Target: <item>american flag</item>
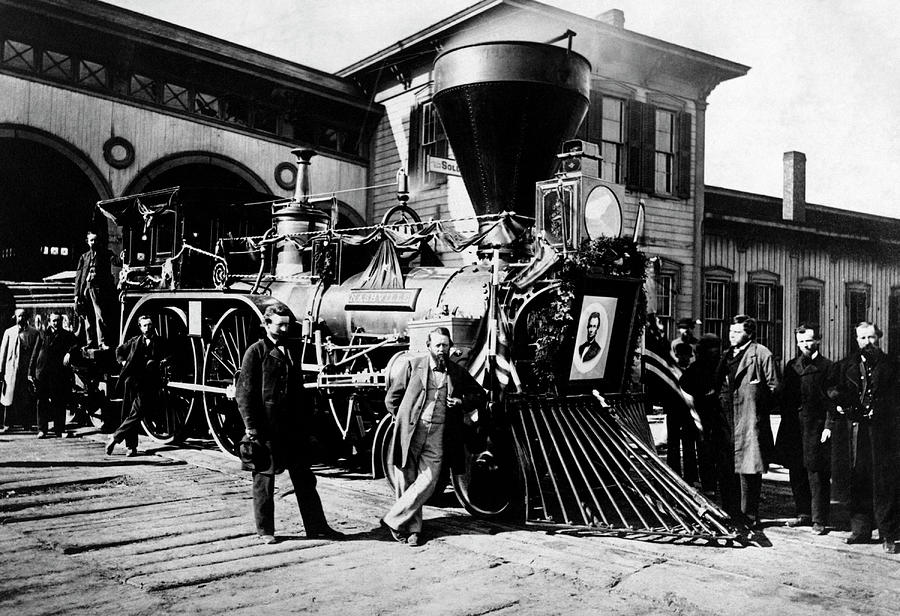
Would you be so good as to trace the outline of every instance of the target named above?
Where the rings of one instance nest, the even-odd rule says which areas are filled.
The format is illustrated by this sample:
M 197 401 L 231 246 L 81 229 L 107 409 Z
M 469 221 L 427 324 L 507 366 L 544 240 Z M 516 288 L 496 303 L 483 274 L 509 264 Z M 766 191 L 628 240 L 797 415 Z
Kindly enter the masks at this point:
M 671 357 L 669 343 L 664 337 L 655 315 L 650 313 L 645 331 L 645 344 L 642 352 L 643 380 L 649 398 L 666 409 L 666 413 L 689 414 L 698 431 L 702 432 L 702 423 L 699 415 L 694 407 L 693 398 L 680 387 L 679 383 L 682 373 Z
M 511 382 L 516 389 L 521 391 L 521 383 L 510 354 L 512 338 L 512 330 L 511 325 L 503 309 L 495 303 L 493 312 L 494 318 L 485 318 L 477 336 L 476 348 L 478 349 L 469 365 L 469 372 L 483 387 L 487 388 L 491 386 L 489 368 L 491 356 L 494 356 L 494 381 L 499 387 L 500 391 L 505 390 Z

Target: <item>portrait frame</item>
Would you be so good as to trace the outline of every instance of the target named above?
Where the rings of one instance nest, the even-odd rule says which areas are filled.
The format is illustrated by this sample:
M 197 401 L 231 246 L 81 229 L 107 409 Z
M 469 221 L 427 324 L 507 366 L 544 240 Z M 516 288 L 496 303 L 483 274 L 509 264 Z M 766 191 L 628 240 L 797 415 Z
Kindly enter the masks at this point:
M 560 383 L 566 395 L 576 395 L 589 393 L 595 389 L 604 394 L 621 392 L 633 358 L 630 346 L 641 281 L 633 278 L 615 278 L 588 276 L 578 285 L 573 302 L 573 322 L 560 356 L 564 358 L 565 364 L 560 371 Z M 589 340 L 590 330 L 594 330 L 593 338 Z

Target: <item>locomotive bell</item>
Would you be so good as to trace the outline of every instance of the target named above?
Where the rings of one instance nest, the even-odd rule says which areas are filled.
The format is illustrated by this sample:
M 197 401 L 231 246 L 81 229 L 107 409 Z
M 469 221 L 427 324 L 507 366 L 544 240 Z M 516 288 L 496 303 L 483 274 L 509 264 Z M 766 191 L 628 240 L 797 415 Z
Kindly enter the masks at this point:
M 588 110 L 591 66 L 585 58 L 562 47 L 528 42 L 489 42 L 456 48 L 440 54 L 434 64 L 434 102 L 453 151 L 469 196 L 478 215 L 511 211 L 528 216 L 534 216 L 533 190 L 535 182 L 552 177 L 556 164 L 555 154 L 563 140 L 574 135 Z M 498 240 L 486 237 L 479 246 L 481 250 L 497 247 Z M 490 225 L 490 221 L 480 221 L 480 230 Z
M 293 201 L 280 207 L 273 206 L 272 217 L 276 235 L 298 235 L 293 240 L 282 240 L 275 245 L 275 277 L 287 277 L 303 273 L 311 270 L 309 252 L 299 248 L 309 237 L 310 232 L 324 231 L 328 228 L 329 220 L 328 214 L 309 205 L 310 186 L 309 161 L 315 154 L 314 150 L 296 149 L 291 151 L 298 157 L 298 177 Z

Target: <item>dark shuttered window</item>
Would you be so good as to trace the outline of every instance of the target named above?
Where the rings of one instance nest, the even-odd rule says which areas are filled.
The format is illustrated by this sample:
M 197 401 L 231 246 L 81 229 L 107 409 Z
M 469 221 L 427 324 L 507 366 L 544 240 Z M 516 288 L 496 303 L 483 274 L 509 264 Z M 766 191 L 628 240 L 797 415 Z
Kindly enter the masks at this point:
M 691 145 L 692 114 L 684 112 L 674 112 L 636 101 L 627 101 L 627 158 L 626 185 L 630 190 L 665 196 L 674 196 L 687 199 L 691 193 Z

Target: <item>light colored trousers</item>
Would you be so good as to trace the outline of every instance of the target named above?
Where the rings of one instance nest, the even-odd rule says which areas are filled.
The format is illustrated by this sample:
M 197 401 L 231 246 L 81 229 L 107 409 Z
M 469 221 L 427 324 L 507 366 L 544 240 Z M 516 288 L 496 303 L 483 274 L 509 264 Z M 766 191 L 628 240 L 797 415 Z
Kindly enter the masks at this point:
M 397 500 L 384 517 L 385 523 L 396 530 L 408 534 L 422 532 L 422 508 L 434 491 L 440 475 L 443 453 L 443 439 L 444 423 L 435 424 L 420 420 L 411 439 L 406 468 L 394 467 Z

